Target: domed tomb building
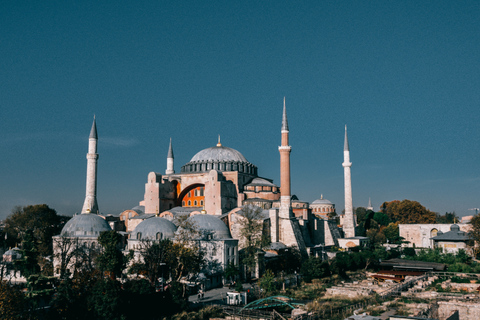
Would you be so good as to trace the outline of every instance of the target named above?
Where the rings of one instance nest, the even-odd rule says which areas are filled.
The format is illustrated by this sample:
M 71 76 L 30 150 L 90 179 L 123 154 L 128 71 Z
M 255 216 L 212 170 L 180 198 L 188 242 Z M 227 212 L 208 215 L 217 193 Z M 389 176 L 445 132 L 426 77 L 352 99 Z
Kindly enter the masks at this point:
M 169 148 L 167 159 L 167 169 L 164 174 L 153 172 L 148 173 L 148 180 L 145 186 L 145 193 L 144 200 L 139 203 L 145 207 L 145 214 L 158 214 L 176 207 L 195 208 L 204 209 L 211 215 L 221 215 L 234 208 L 242 206 L 244 201 L 248 199 L 256 199 L 267 202 L 267 207 L 269 202 L 279 200 L 280 196 L 280 190 L 270 179 L 258 177 L 258 171 L 256 166 L 248 161 L 239 151 L 222 145 L 219 138 L 218 143 L 214 146 L 200 151 L 193 156 L 190 161 L 181 167 L 180 173 L 175 173 L 173 150 L 171 142 Z

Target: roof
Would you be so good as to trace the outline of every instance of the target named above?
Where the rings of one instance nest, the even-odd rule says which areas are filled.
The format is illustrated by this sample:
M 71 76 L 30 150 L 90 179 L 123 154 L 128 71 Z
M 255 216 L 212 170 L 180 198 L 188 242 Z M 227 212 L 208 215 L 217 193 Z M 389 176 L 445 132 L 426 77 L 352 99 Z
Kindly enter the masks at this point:
M 249 183 L 246 185 L 257 186 L 264 186 L 279 187 L 271 182 L 273 181 L 268 179 L 258 177 L 256 177 Z
M 244 162 L 248 162 L 246 158 L 238 151 L 234 149 L 220 145 L 221 146 L 216 146 L 204 149 L 195 154 L 190 161 L 191 162 L 214 161 L 222 162 L 223 161 Z
M 347 127 L 345 124 L 345 134 L 344 147 L 344 151 L 349 151 L 349 146 L 347 132 Z
M 106 220 L 95 214 L 80 214 L 73 217 L 66 223 L 61 232 L 60 236 L 79 237 L 98 237 L 102 231 L 110 231 L 112 230 Z
M 98 139 L 97 136 L 97 132 L 95 116 L 94 117 L 94 118 L 92 126 L 89 137 L 89 139 Z
M 380 266 L 385 267 L 389 267 L 405 269 L 426 270 L 434 270 L 441 271 L 445 270 L 446 265 L 445 264 L 429 262 L 420 261 L 403 259 L 391 259 L 380 262 Z
M 206 232 L 212 232 L 215 239 L 228 239 L 232 238 L 229 230 L 225 223 L 217 217 L 212 215 L 206 214 L 197 214 L 188 218 L 188 220 L 192 221 L 200 231 Z
M 137 234 L 141 232 L 141 239 L 153 240 L 157 240 L 157 233 L 162 233 L 162 239 L 168 238 L 172 239 L 174 236 L 176 229 L 177 229 L 175 225 L 167 219 L 159 217 L 155 217 L 150 219 L 146 219 L 137 225 L 133 232 L 132 237 L 133 238 L 137 239 Z
M 466 241 L 470 239 L 469 235 L 465 232 L 460 230 L 459 226 L 455 224 L 453 224 L 450 228 L 449 232 L 443 233 L 437 232 L 437 236 L 430 238 L 436 241 Z
M 311 203 L 311 205 L 321 205 L 319 204 L 326 205 L 333 205 L 333 203 L 326 199 L 325 198 L 324 200 L 322 196 L 321 198 L 316 200 Z
M 282 123 L 282 131 L 288 131 L 289 129 L 288 125 L 288 121 L 287 117 L 285 101 L 285 97 L 284 96 L 283 106 Z
M 172 141 L 170 137 L 170 139 L 169 148 L 167 156 L 167 158 L 174 158 L 173 150 L 172 145 Z

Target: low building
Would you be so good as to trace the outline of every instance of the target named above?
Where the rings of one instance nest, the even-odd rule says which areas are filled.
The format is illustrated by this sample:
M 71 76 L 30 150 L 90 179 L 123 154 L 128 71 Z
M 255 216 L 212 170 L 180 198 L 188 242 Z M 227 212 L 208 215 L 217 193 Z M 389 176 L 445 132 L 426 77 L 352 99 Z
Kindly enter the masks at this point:
M 442 248 L 444 252 L 457 253 L 459 249 L 463 249 L 470 253 L 470 250 L 467 244 L 471 239 L 468 233 L 461 231 L 458 225 L 455 224 L 450 227 L 450 231 L 444 233 L 440 231 L 437 234 L 437 236 L 431 238 L 433 242 L 433 246 L 436 248 Z
M 444 233 L 449 232 L 451 227 L 451 226 L 455 224 L 399 224 L 399 236 L 404 238 L 405 242 L 402 246 L 406 247 L 425 248 L 434 248 L 434 246 L 432 238 L 437 236 L 438 232 L 440 231 Z M 471 224 L 458 224 L 460 230 L 468 233 L 471 229 Z

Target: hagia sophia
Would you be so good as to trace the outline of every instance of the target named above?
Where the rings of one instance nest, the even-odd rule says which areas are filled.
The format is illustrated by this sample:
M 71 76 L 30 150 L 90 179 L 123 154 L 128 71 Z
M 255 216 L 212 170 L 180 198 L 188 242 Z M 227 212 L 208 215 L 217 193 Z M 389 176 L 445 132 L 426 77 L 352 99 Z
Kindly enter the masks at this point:
M 245 210 L 258 210 L 263 224 L 263 233 L 269 238 L 271 245 L 262 252 L 266 258 L 274 256 L 281 248 L 296 247 L 303 256 L 316 255 L 326 246 L 350 246 L 362 245 L 366 239 L 355 236 L 355 218 L 353 212 L 350 171 L 351 166 L 347 132 L 345 126 L 344 158 L 345 188 L 345 212 L 342 218 L 343 228 L 339 228 L 333 217 L 336 213 L 335 205 L 322 197 L 310 203 L 299 200 L 290 193 L 290 161 L 289 128 L 284 98 L 281 127 L 280 164 L 280 187 L 271 179 L 259 176 L 257 166 L 250 162 L 238 151 L 222 144 L 219 137 L 215 146 L 197 152 L 188 163 L 181 166 L 180 172 L 175 171 L 173 146 L 171 138 L 168 150 L 165 173 L 152 172 L 148 173 L 144 196 L 136 207 L 121 212 L 118 217 L 100 216 L 96 196 L 98 152 L 97 147 L 98 138 L 95 118 L 90 132 L 87 159 L 86 197 L 81 214 L 76 215 L 67 222 L 60 235 L 54 237 L 54 243 L 65 237 L 74 237 L 80 241 L 94 245 L 101 231 L 116 230 L 126 237 L 126 249 L 139 250 L 142 241 L 148 240 L 175 239 L 181 217 L 185 218 L 197 228 L 196 243 L 209 252 L 208 256 L 224 268 L 230 263 L 239 264 L 239 253 L 245 246 L 242 240 L 240 229 Z M 212 286 L 221 279 L 211 272 Z M 54 261 L 54 269 L 57 274 L 60 261 Z

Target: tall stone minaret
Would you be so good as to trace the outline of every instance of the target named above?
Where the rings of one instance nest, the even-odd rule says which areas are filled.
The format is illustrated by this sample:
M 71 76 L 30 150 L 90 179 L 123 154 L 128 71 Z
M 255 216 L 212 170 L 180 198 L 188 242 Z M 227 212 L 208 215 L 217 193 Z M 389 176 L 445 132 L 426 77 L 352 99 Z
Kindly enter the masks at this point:
M 290 218 L 292 214 L 291 213 L 291 194 L 290 189 L 291 185 L 290 172 L 290 160 L 291 146 L 289 146 L 289 132 L 287 116 L 285 102 L 285 98 L 284 96 L 283 107 L 282 125 L 281 134 L 281 146 L 279 146 L 280 158 L 280 181 L 281 201 L 280 210 L 279 214 L 280 218 Z
M 167 167 L 165 173 L 166 174 L 171 174 L 175 173 L 174 168 L 174 156 L 173 154 L 172 141 L 170 137 L 170 141 L 169 148 L 167 158 Z
M 97 142 L 98 140 L 97 133 L 95 115 L 90 133 L 89 140 L 88 152 L 86 157 L 87 159 L 87 166 L 86 189 L 86 195 L 84 204 L 82 209 L 82 213 L 98 213 L 98 206 L 96 197 L 97 183 L 97 161 L 99 156 L 97 153 Z
M 345 124 L 345 130 L 344 153 L 344 160 L 343 164 L 344 169 L 345 205 L 345 213 L 343 225 L 343 229 L 345 238 L 355 237 L 355 220 L 353 212 L 352 196 L 351 177 L 351 167 L 349 147 L 348 140 L 347 131 L 347 127 Z

